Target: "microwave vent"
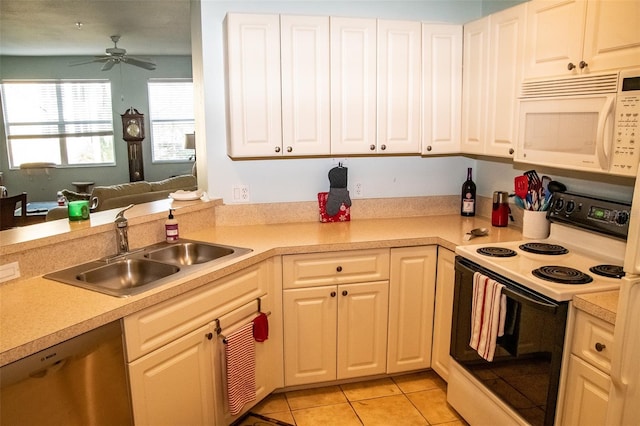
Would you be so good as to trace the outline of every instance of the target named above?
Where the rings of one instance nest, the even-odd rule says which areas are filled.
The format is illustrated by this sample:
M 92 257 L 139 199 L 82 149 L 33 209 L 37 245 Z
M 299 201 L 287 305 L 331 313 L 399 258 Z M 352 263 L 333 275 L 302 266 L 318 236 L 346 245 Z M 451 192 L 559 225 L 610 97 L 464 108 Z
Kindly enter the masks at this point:
M 608 74 L 591 75 L 576 77 L 540 80 L 523 82 L 521 92 L 521 98 L 559 97 L 615 93 L 618 87 L 618 73 L 610 73 Z

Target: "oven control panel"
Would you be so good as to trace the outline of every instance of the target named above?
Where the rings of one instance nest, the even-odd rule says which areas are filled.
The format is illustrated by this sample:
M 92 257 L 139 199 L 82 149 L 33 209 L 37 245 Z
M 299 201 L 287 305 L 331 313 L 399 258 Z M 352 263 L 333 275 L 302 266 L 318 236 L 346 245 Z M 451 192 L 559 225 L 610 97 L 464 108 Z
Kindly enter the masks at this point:
M 592 230 L 623 239 L 627 238 L 630 214 L 630 204 L 616 201 L 600 199 L 588 196 L 564 192 L 555 192 L 551 201 L 548 216 L 552 222 L 557 222 Z

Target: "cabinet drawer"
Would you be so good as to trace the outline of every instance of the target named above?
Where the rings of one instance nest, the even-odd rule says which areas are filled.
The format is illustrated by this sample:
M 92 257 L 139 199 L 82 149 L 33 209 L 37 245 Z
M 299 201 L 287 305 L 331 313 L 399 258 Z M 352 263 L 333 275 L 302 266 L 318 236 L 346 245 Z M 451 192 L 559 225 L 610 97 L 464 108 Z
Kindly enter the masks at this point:
M 180 296 L 148 308 L 124 318 L 124 327 L 127 357 L 128 361 L 134 360 L 213 320 L 219 316 L 265 294 L 268 287 L 270 269 L 267 261 L 238 272 Z
M 579 357 L 608 374 L 610 373 L 613 342 L 613 333 L 614 329 L 613 325 L 592 316 L 580 310 L 576 310 L 575 332 L 572 344 L 572 352 Z
M 360 282 L 367 282 L 385 280 L 389 279 L 389 249 L 374 249 L 370 250 L 364 250 L 283 256 L 283 288 L 298 288 Z

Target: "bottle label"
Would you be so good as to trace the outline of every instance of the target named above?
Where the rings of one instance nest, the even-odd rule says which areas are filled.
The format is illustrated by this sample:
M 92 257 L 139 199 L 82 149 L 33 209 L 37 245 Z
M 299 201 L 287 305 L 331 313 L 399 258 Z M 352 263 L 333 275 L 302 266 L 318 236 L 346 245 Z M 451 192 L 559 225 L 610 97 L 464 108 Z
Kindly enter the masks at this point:
M 472 199 L 464 199 L 462 203 L 462 211 L 465 213 L 473 213 L 474 211 L 474 200 Z M 470 194 L 466 195 L 470 197 Z
M 170 242 L 177 241 L 179 237 L 179 232 L 178 225 L 176 224 L 172 224 L 168 225 L 165 225 L 166 237 L 167 241 Z

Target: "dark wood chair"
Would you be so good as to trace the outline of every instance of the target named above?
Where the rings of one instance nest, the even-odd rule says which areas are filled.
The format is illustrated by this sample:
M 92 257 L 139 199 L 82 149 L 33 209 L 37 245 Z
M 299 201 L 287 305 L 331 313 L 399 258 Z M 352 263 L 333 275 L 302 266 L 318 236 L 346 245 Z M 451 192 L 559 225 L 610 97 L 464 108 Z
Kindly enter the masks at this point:
M 20 226 L 26 222 L 27 212 L 27 192 L 10 197 L 0 198 L 0 230 L 3 230 Z M 19 205 L 20 205 L 21 212 L 20 216 L 14 215 Z

